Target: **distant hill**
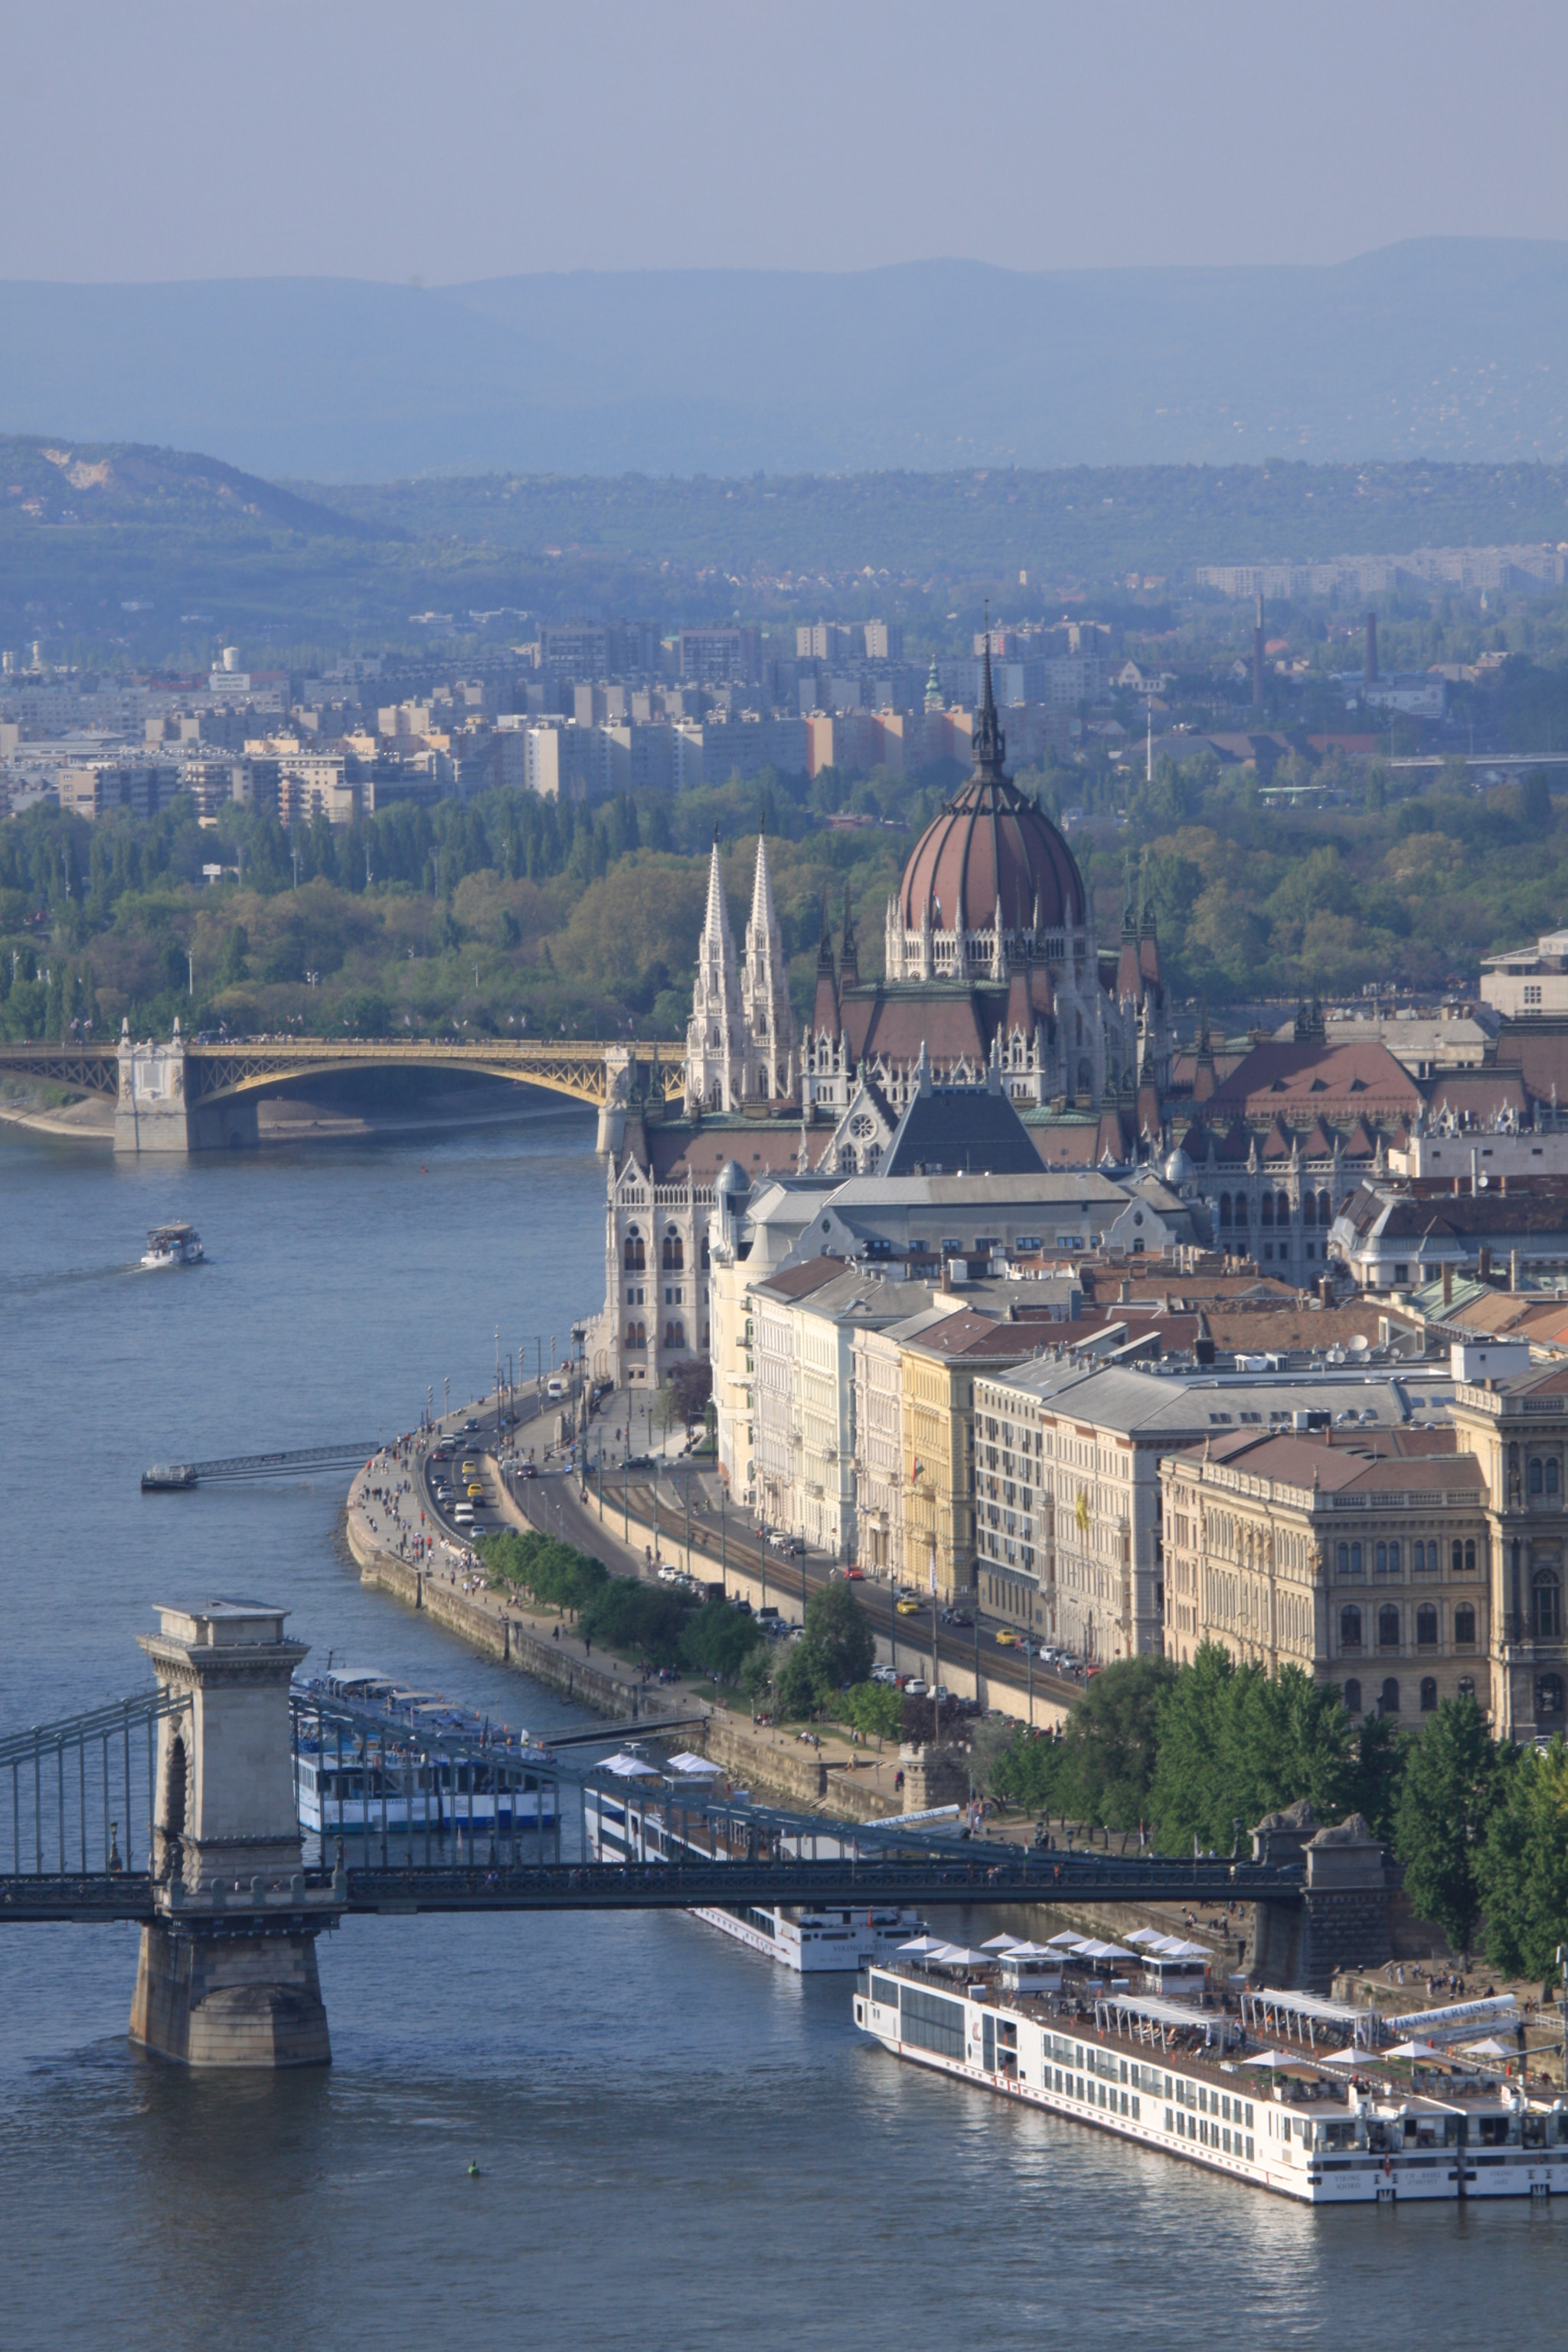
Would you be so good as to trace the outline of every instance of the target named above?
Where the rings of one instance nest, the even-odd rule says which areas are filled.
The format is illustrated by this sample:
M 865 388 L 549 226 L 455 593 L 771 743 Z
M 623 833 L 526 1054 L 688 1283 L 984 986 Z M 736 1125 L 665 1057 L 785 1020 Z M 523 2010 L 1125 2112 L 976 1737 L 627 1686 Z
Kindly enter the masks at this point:
M 328 279 L 195 282 L 152 287 L 0 284 L 0 428 L 218 449 L 266 476 L 367 482 L 435 471 L 726 476 L 994 467 L 1426 459 L 1489 463 L 1568 455 L 1568 243 L 1429 239 L 1394 246 L 1333 267 L 1022 273 L 949 260 L 858 273 L 736 271 L 537 275 L 435 289 Z
M 205 532 L 229 530 L 254 537 L 258 527 L 312 536 L 374 536 L 384 525 L 346 516 L 326 505 L 204 456 L 130 443 L 90 443 L 40 436 L 0 436 L 0 531 L 25 534 L 50 525 L 153 526 L 167 530 Z

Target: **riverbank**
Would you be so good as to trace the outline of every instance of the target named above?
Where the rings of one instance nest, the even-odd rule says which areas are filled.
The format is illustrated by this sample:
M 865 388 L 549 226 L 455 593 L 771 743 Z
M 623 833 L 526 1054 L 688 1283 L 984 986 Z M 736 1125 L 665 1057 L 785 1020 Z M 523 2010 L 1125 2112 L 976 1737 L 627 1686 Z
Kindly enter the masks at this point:
M 639 1664 L 595 1654 L 561 1613 L 490 1589 L 462 1551 L 440 1537 L 421 1558 L 414 1555 L 432 1536 L 418 1516 L 420 1447 L 411 1445 L 375 1458 L 354 1475 L 349 1494 L 344 1534 L 362 1582 L 426 1615 L 481 1653 L 614 1719 L 658 1727 L 685 1718 L 682 1740 L 721 1765 L 731 1783 L 788 1805 L 848 1821 L 886 1818 L 913 1801 L 893 1784 L 904 1763 L 895 1742 L 878 1750 L 859 1746 L 831 1726 L 803 1736 L 753 1722 L 694 1677 L 671 1686 L 648 1680 Z M 606 1528 L 599 1533 L 598 1552 L 616 1573 L 643 1575 L 647 1564 L 641 1553 Z M 509 1497 L 491 1454 L 483 1454 L 497 1496 L 497 1515 L 520 1532 L 532 1524 Z M 376 1492 L 395 1486 L 408 1516 L 395 1520 Z
M 264 1097 L 257 1103 L 258 1139 L 261 1147 L 282 1147 L 307 1141 L 361 1142 L 507 1127 L 544 1114 L 536 1089 L 529 1089 L 526 1099 L 479 1107 L 467 1088 L 452 1094 L 431 1094 L 416 1111 L 343 1107 L 330 1100 L 287 1095 Z M 51 1089 L 18 1088 L 0 1100 L 0 1123 L 63 1140 L 113 1146 L 116 1106 L 110 1097 L 92 1094 L 56 1104 L 44 1098 Z

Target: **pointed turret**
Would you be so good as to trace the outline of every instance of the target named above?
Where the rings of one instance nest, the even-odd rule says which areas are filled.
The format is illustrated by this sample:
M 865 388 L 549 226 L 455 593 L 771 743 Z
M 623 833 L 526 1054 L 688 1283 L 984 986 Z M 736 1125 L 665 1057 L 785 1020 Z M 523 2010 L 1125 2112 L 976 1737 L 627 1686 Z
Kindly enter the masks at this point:
M 836 1042 L 840 1034 L 839 1003 L 826 892 L 824 898 L 815 997 L 811 1025 L 814 1039 L 827 1038 Z
M 840 987 L 858 986 L 859 982 L 857 937 L 852 914 L 849 884 L 846 882 L 844 894 L 842 939 L 840 953 Z
M 931 664 L 924 697 L 924 709 L 929 713 L 940 713 L 945 708 L 942 687 L 939 679 L 937 660 L 933 653 Z
M 1000 779 L 1005 758 L 1005 738 L 1000 726 L 994 702 L 992 673 L 990 635 L 987 606 L 981 706 L 976 717 L 973 748 L 974 774 L 981 777 L 989 774 Z
M 787 1094 L 792 1084 L 796 1032 L 788 990 L 786 960 L 773 894 L 764 834 L 759 833 L 742 992 L 744 1020 L 759 1094 L 773 1100 Z
M 1200 1032 L 1196 1051 L 1193 1094 L 1194 1104 L 1211 1100 L 1216 1090 L 1217 1080 L 1206 1007 L 1203 1011 Z
M 1142 998 L 1142 976 L 1139 955 L 1138 922 L 1130 855 L 1124 861 L 1124 884 L 1121 940 L 1117 971 L 1115 994 L 1119 1004 L 1125 1008 L 1136 1006 Z
M 746 1029 L 739 964 L 729 916 L 716 827 L 710 860 L 705 918 L 700 946 L 692 1013 L 688 1025 L 686 1097 L 688 1108 L 738 1108 L 747 1090 L 749 1076 Z

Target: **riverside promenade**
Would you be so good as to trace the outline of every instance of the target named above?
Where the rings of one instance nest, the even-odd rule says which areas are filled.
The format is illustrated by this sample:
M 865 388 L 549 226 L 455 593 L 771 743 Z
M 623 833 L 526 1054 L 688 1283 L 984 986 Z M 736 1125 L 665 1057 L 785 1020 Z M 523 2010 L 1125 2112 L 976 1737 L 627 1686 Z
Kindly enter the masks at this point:
M 733 1785 L 841 1819 L 872 1820 L 901 1811 L 908 1801 L 893 1785 L 901 1762 L 894 1742 L 877 1752 L 826 1727 L 804 1739 L 730 1707 L 715 1685 L 695 1676 L 660 1685 L 637 1664 L 589 1645 L 563 1612 L 488 1586 L 478 1557 L 446 1533 L 433 1516 L 424 1473 L 430 1451 L 444 1439 L 463 1441 L 481 1460 L 496 1498 L 491 1516 L 520 1533 L 537 1524 L 508 1491 L 492 1443 L 463 1430 L 459 1412 L 371 1458 L 354 1476 L 348 1496 L 344 1535 L 363 1582 L 427 1615 L 480 1652 L 617 1721 L 634 1720 L 655 1735 L 661 1721 L 687 1718 L 681 1738 L 721 1766 Z M 647 1545 L 624 1539 L 607 1507 L 601 1526 L 573 1472 L 545 1472 L 522 1485 L 542 1524 L 601 1559 L 615 1574 L 651 1576 Z M 718 1580 L 721 1564 L 702 1559 L 693 1545 L 693 1573 Z M 730 1591 L 745 1591 L 747 1580 L 731 1568 Z

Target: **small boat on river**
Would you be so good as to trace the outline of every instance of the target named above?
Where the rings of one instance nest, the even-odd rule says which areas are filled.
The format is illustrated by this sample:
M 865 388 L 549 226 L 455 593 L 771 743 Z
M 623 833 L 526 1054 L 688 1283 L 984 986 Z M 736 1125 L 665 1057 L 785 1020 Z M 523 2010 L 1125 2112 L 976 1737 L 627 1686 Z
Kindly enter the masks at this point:
M 205 1255 L 201 1237 L 188 1223 L 172 1223 L 150 1229 L 147 1248 L 140 1261 L 143 1268 L 156 1270 L 173 1266 L 195 1265 L 203 1262 Z
M 295 1682 L 295 1768 L 300 1822 L 315 1836 L 405 1833 L 416 1837 L 554 1831 L 559 1822 L 558 1766 L 550 1751 L 433 1694 L 406 1688 L 379 1671 L 339 1671 Z

